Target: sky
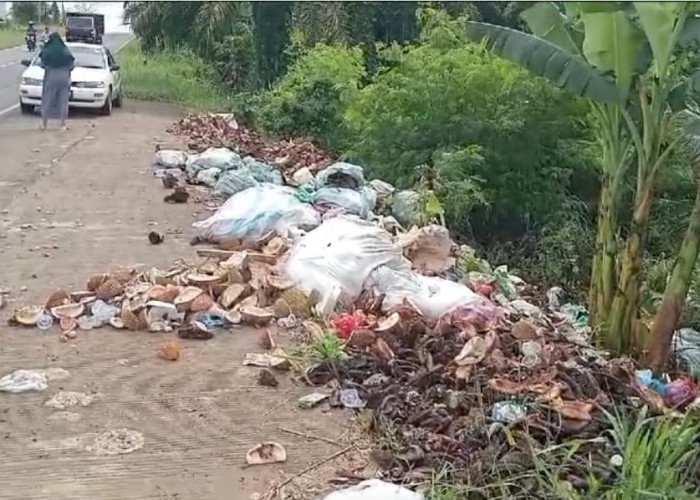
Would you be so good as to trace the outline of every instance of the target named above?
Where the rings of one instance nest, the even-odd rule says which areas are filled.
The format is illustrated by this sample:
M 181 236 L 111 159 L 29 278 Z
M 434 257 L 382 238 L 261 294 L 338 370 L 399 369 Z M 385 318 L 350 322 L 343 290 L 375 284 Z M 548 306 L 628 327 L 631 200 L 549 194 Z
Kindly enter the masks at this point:
M 129 32 L 129 27 L 122 24 L 123 6 L 123 2 L 107 1 L 81 2 L 68 2 L 64 2 L 66 11 L 68 12 L 74 9 L 77 4 L 89 4 L 93 12 L 103 14 L 105 15 L 105 28 L 107 32 Z M 13 2 L 6 2 L 9 10 L 9 5 Z

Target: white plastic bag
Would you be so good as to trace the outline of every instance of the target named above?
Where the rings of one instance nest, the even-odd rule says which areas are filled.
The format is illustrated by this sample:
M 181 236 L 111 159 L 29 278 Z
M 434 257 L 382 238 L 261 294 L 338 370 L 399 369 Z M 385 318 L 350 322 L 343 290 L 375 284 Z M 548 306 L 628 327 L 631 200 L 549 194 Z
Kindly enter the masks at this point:
M 191 155 L 188 159 L 185 167 L 187 174 L 194 178 L 200 170 L 212 168 L 217 168 L 223 170 L 238 168 L 243 165 L 241 158 L 237 153 L 226 148 L 209 148 L 202 153 L 197 155 Z
M 370 479 L 362 482 L 356 485 L 327 495 L 323 500 L 424 500 L 423 495 L 403 487 L 376 479 Z
M 19 393 L 33 391 L 45 391 L 48 387 L 48 379 L 45 370 L 35 370 L 19 369 L 7 375 L 0 379 L 0 392 Z
M 230 196 L 250 188 L 258 186 L 259 184 L 252 176 L 247 169 L 241 168 L 243 169 L 234 169 L 223 172 L 220 176 L 214 188 L 215 192 L 226 196 Z
M 379 291 L 385 295 L 381 308 L 386 311 L 402 304 L 405 298 L 412 302 L 424 315 L 428 320 L 437 320 L 455 307 L 472 302 L 482 298 L 464 285 L 437 277 L 428 277 L 406 270 L 395 270 L 385 265 L 374 270 L 367 282 L 367 286 L 376 286 Z
M 180 169 L 184 168 L 188 158 L 187 153 L 179 150 L 171 150 L 160 150 L 155 153 L 154 159 L 154 163 L 157 167 L 164 168 L 175 168 Z
M 307 234 L 292 247 L 286 265 L 286 271 L 290 278 L 301 288 L 307 291 L 317 290 L 323 296 L 331 293 L 335 286 L 351 299 L 358 297 L 371 273 L 380 266 L 409 271 L 409 263 L 403 258 L 401 250 L 393 241 L 389 233 L 376 226 L 356 218 L 340 216 L 325 221 L 317 228 Z
M 368 183 L 369 188 L 374 191 L 378 200 L 382 201 L 390 197 L 395 191 L 395 187 L 388 183 L 379 179 L 374 179 Z
M 215 167 L 204 169 L 199 171 L 196 176 L 196 180 L 200 183 L 210 187 L 214 187 L 221 172 L 221 170 Z
M 351 189 L 359 189 L 365 185 L 365 181 L 363 168 L 357 165 L 343 162 L 336 162 L 318 173 L 316 177 L 316 187 L 320 188 L 327 186 L 337 187 Z
M 404 190 L 396 193 L 393 198 L 392 214 L 403 226 L 421 225 L 421 220 L 420 195 L 416 191 L 408 190 Z
M 232 196 L 208 219 L 193 223 L 193 227 L 199 239 L 216 243 L 223 243 L 236 240 L 255 241 L 272 231 L 283 233 L 295 228 L 310 229 L 320 224 L 320 216 L 310 205 L 300 202 L 294 195 L 294 189 L 272 184 L 262 184 L 262 185 L 247 189 Z
M 368 199 L 365 192 L 351 189 L 331 187 L 322 187 L 315 192 L 313 196 L 313 204 L 334 208 L 340 208 L 347 214 L 358 215 L 363 218 L 367 218 L 370 211 L 374 208 L 373 199 Z

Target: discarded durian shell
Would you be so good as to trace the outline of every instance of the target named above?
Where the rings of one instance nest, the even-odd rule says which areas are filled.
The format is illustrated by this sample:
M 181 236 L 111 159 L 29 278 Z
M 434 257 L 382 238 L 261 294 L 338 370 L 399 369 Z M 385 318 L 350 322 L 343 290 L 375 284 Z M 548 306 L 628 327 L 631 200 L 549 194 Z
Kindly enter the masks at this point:
M 240 311 L 236 310 L 231 311 L 227 312 L 224 315 L 224 319 L 228 322 L 236 325 L 241 323 L 242 321 L 242 317 Z
M 245 285 L 239 284 L 233 284 L 226 288 L 226 289 L 222 294 L 220 298 L 220 303 L 224 308 L 229 309 L 239 300 L 244 293 L 246 289 Z
M 36 325 L 39 318 L 42 314 L 45 309 L 41 306 L 25 306 L 16 310 L 12 318 L 13 321 L 22 325 L 27 326 L 31 326 Z
M 73 301 L 77 301 L 81 302 L 83 299 L 95 296 L 95 292 L 86 290 L 84 291 L 80 291 L 72 292 L 70 293 L 70 297 Z
M 83 305 L 87 305 L 92 303 L 96 301 L 97 299 L 97 297 L 93 295 L 92 296 L 88 296 L 81 299 L 80 299 L 79 303 Z
M 92 276 L 88 278 L 87 282 L 86 287 L 88 291 L 94 292 L 105 282 L 109 279 L 109 274 L 98 274 Z
M 134 276 L 134 272 L 130 270 L 119 270 L 109 273 L 109 279 L 113 279 L 121 284 L 124 284 L 130 281 Z
M 273 313 L 265 309 L 253 306 L 249 306 L 245 307 L 240 307 L 240 313 L 242 318 L 244 322 L 256 325 L 265 324 L 269 322 L 273 317 Z
M 131 331 L 136 331 L 140 330 L 145 329 L 146 325 L 142 322 L 140 317 L 133 312 L 127 308 L 123 308 L 121 314 L 120 318 L 124 327 Z
M 120 295 L 124 292 L 124 287 L 118 280 L 114 279 L 109 279 L 100 285 L 96 291 L 96 298 L 103 300 L 108 300 Z
M 143 282 L 137 282 L 126 286 L 124 290 L 124 295 L 130 299 L 137 296 L 142 295 L 148 292 L 152 287 L 151 283 Z
M 209 310 L 214 304 L 214 300 L 207 294 L 202 293 L 191 302 L 189 309 L 193 312 L 200 312 Z
M 84 312 L 85 308 L 83 304 L 77 303 L 79 304 L 69 304 L 58 306 L 51 308 L 51 313 L 54 317 L 59 319 L 66 318 L 78 318 Z
M 294 283 L 290 280 L 280 276 L 271 275 L 267 278 L 269 286 L 277 290 L 282 291 L 286 290 L 293 287 Z
M 174 299 L 173 303 L 181 309 L 187 310 L 196 298 L 203 294 L 203 290 L 197 287 L 192 286 L 188 286 L 181 290 L 177 297 Z
M 113 328 L 118 329 L 124 329 L 125 327 L 123 320 L 119 317 L 116 317 L 116 316 L 109 319 L 109 323 Z
M 180 293 L 179 287 L 172 285 L 153 285 L 146 294 L 146 298 L 150 300 L 156 300 L 158 301 L 172 303 L 175 299 Z
M 217 263 L 212 261 L 207 261 L 199 267 L 199 269 L 200 273 L 208 275 L 212 275 L 216 273 L 217 272 L 219 268 Z
M 234 309 L 239 310 L 244 307 L 257 307 L 258 305 L 258 298 L 256 295 L 252 295 L 248 297 L 247 297 L 240 302 Z
M 381 333 L 390 333 L 400 328 L 401 318 L 398 312 L 394 312 L 387 317 L 379 321 L 375 330 L 376 332 Z
M 62 317 L 59 322 L 61 330 L 65 332 L 69 331 L 74 330 L 78 327 L 78 323 L 76 319 L 71 317 Z
M 224 275 L 211 275 L 195 273 L 191 273 L 187 275 L 187 280 L 189 284 L 203 286 L 217 284 L 224 280 Z
M 273 237 L 262 250 L 263 254 L 273 256 L 278 256 L 282 254 L 287 248 L 287 243 L 283 238 L 279 237 Z
M 70 299 L 70 294 L 66 291 L 62 289 L 58 289 L 51 294 L 47 300 L 45 306 L 48 309 L 54 308 L 54 307 L 62 305 Z

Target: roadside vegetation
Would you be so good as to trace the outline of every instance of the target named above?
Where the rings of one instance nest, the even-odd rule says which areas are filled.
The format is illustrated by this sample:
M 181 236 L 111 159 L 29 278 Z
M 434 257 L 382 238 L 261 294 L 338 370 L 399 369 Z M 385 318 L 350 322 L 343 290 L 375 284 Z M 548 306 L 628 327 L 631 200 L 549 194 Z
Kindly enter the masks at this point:
M 700 191 L 696 182 L 700 160 L 700 109 L 697 105 L 697 3 L 678 3 L 445 2 L 419 3 L 228 2 L 174 3 L 127 2 L 126 15 L 140 40 L 121 54 L 130 96 L 168 100 L 193 108 L 232 111 L 248 124 L 276 137 L 307 136 L 370 173 L 401 188 L 428 188 L 437 194 L 447 225 L 460 241 L 472 245 L 493 264 L 505 264 L 528 281 L 544 287 L 562 286 L 570 300 L 587 305 L 596 340 L 602 348 L 629 355 L 658 372 L 667 364 L 673 333 L 678 327 L 700 327 L 700 280 L 696 264 L 700 243 Z M 608 484 L 587 484 L 592 499 L 697 498 L 697 422 L 666 417 L 653 420 L 628 409 L 610 418 L 610 431 L 621 461 Z M 490 498 L 511 495 L 519 482 L 538 481 L 555 498 L 581 498 L 558 473 L 579 447 L 596 441 L 574 441 L 549 450 L 530 450 L 534 468 L 504 477 L 496 475 L 469 486 Z M 463 485 L 449 483 L 449 472 L 437 471 L 428 498 L 443 500 L 467 497 Z M 323 345 L 324 356 L 336 347 Z
M 20 29 L 13 26 L 8 26 L 6 27 L 0 27 L 0 50 L 13 47 L 19 46 L 24 43 L 24 31 Z
M 124 76 L 126 95 L 130 98 L 171 102 L 190 109 L 205 111 L 215 111 L 228 108 L 229 104 L 222 87 L 215 82 L 212 72 L 203 61 L 194 54 L 183 51 L 165 51 L 145 56 L 137 43 L 129 43 L 117 56 Z

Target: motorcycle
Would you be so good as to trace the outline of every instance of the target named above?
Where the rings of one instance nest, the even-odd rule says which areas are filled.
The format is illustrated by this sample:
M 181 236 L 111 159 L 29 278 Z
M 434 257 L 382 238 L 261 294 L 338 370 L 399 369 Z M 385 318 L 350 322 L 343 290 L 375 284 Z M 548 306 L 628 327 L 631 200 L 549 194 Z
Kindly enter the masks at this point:
M 37 41 L 36 36 L 35 34 L 27 34 L 25 38 L 26 42 L 27 50 L 31 52 L 35 51 L 36 49 L 36 45 Z

